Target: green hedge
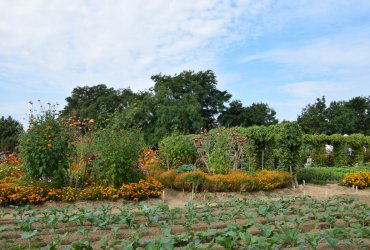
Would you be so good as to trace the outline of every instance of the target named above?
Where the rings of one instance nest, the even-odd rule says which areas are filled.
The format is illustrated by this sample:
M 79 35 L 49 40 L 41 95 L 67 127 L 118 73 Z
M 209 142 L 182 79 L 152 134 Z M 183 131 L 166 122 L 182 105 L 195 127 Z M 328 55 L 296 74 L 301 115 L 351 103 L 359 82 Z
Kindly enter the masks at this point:
M 297 178 L 300 183 L 302 183 L 304 179 L 306 183 L 321 184 L 333 183 L 337 183 L 341 181 L 347 173 L 369 171 L 370 168 L 360 168 L 338 167 L 310 167 L 308 168 L 300 169 L 297 174 Z

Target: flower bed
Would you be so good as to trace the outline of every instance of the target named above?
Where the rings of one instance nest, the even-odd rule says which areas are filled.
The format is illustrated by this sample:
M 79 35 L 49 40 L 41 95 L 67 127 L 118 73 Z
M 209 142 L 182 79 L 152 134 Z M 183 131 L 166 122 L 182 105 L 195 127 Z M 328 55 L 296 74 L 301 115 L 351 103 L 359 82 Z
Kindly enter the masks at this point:
M 69 202 L 79 200 L 103 200 L 101 199 L 115 200 L 121 198 L 137 201 L 149 198 L 159 197 L 163 188 L 162 184 L 153 178 L 150 177 L 146 179 L 142 179 L 137 183 L 124 184 L 118 189 L 111 186 L 103 187 L 105 186 L 89 186 L 82 189 L 75 188 L 68 186 L 61 189 L 49 188 L 51 189 L 40 187 L 35 185 L 17 186 L 12 183 L 0 184 L 0 206 L 15 205 L 36 204 L 48 201 L 65 201 Z
M 166 186 L 189 191 L 193 189 L 196 191 L 223 192 L 254 191 L 263 190 L 267 191 L 288 186 L 290 179 L 290 174 L 286 172 L 262 170 L 254 174 L 250 174 L 245 172 L 233 171 L 227 174 L 207 174 L 201 171 L 195 171 L 182 173 L 175 175 L 175 170 L 169 170 L 159 175 L 158 179 Z

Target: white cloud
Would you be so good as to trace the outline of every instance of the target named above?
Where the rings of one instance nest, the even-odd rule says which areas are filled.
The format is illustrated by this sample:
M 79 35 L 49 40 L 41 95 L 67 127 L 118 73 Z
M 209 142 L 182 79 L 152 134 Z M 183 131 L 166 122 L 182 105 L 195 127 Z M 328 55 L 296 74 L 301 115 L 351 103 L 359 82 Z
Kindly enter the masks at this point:
M 14 74 L 21 73 L 25 76 L 34 76 L 43 82 L 55 82 L 60 86 L 69 88 L 86 83 L 94 84 L 103 82 L 116 87 L 129 84 L 135 89 L 142 89 L 149 86 L 151 74 L 162 72 L 173 73 L 190 65 L 192 69 L 207 68 L 214 66 L 217 50 L 209 50 L 209 47 L 217 47 L 217 43 L 226 43 L 238 38 L 237 33 L 233 31 L 233 25 L 244 26 L 238 17 L 254 14 L 264 6 L 250 1 L 236 1 L 236 7 L 229 1 L 208 0 L 204 1 L 79 1 L 40 1 L 0 1 L 0 69 Z
M 318 97 L 324 95 L 328 93 L 332 94 L 339 93 L 346 91 L 346 87 L 338 85 L 338 83 L 336 83 L 328 81 L 305 81 L 303 82 L 290 83 L 280 86 L 278 89 L 283 92 L 291 95 L 296 98 L 307 98 Z

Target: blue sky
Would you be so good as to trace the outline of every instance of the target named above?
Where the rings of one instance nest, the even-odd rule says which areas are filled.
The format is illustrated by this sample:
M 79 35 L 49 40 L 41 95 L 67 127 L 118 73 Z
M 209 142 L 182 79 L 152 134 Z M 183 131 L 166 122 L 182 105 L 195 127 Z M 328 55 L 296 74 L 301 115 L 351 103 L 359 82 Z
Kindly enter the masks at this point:
M 149 76 L 160 73 L 173 74 L 186 70 L 214 70 L 217 76 L 220 89 L 229 91 L 235 99 L 240 99 L 245 106 L 255 102 L 265 102 L 275 109 L 279 120 L 295 120 L 303 107 L 325 94 L 327 100 L 347 100 L 356 96 L 369 96 L 370 89 L 370 1 L 324 1 L 283 0 L 279 1 L 250 1 L 242 0 L 226 1 L 206 0 L 172 1 L 168 0 L 106 1 L 82 1 L 76 0 L 54 1 L 41 0 L 25 1 L 15 1 L 0 0 L 0 116 L 10 115 L 25 124 L 30 101 L 59 102 L 63 106 L 66 98 L 76 86 L 103 84 L 116 88 L 130 88 L 136 91 L 147 89 L 153 85 Z

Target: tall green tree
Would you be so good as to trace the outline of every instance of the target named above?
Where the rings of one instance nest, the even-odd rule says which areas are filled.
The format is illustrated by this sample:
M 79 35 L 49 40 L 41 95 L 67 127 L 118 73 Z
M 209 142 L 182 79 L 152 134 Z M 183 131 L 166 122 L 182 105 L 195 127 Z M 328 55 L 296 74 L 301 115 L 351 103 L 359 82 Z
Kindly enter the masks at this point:
M 240 100 L 236 100 L 231 102 L 228 108 L 222 112 L 218 118 L 218 122 L 223 126 L 229 127 L 232 126 L 240 126 L 247 127 L 255 125 L 268 125 L 277 124 L 278 122 L 275 116 L 276 114 L 275 110 L 269 107 L 268 104 L 262 103 L 254 103 L 250 106 L 244 107 L 243 106 Z
M 13 150 L 17 144 L 19 135 L 23 130 L 23 126 L 17 121 L 10 116 L 6 118 L 3 115 L 0 119 L 0 152 L 4 150 Z
M 152 76 L 155 85 L 151 90 L 153 93 L 154 107 L 153 111 L 155 118 L 152 142 L 157 142 L 165 136 L 170 134 L 175 131 L 183 133 L 197 133 L 201 128 L 208 129 L 212 128 L 216 126 L 216 116 L 225 109 L 225 102 L 228 102 L 231 96 L 228 92 L 217 89 L 217 83 L 216 76 L 212 70 L 198 72 L 188 71 L 184 71 L 179 74 L 174 76 L 161 74 Z
M 106 118 L 118 109 L 122 109 L 129 106 L 135 98 L 136 94 L 129 89 L 119 89 L 109 88 L 103 84 L 93 86 L 91 87 L 87 86 L 74 88 L 70 96 L 66 98 L 67 104 L 62 112 L 62 116 L 76 116 L 80 118 L 85 118 L 102 119 Z
M 308 104 L 302 111 L 300 116 L 299 114 L 297 121 L 299 125 L 300 125 L 304 132 L 312 134 L 324 134 L 328 133 L 327 107 L 325 98 L 324 95 L 321 99 L 317 98 L 315 103 L 313 104 Z
M 300 116 L 298 116 L 298 122 L 302 128 L 306 133 L 315 134 L 323 133 L 324 134 L 336 134 L 334 133 L 345 134 L 362 133 L 368 135 L 370 134 L 370 97 L 363 97 L 359 96 L 353 98 L 348 101 L 332 101 L 329 106 L 326 105 L 324 97 L 317 99 L 316 103 L 307 105 L 303 110 Z

